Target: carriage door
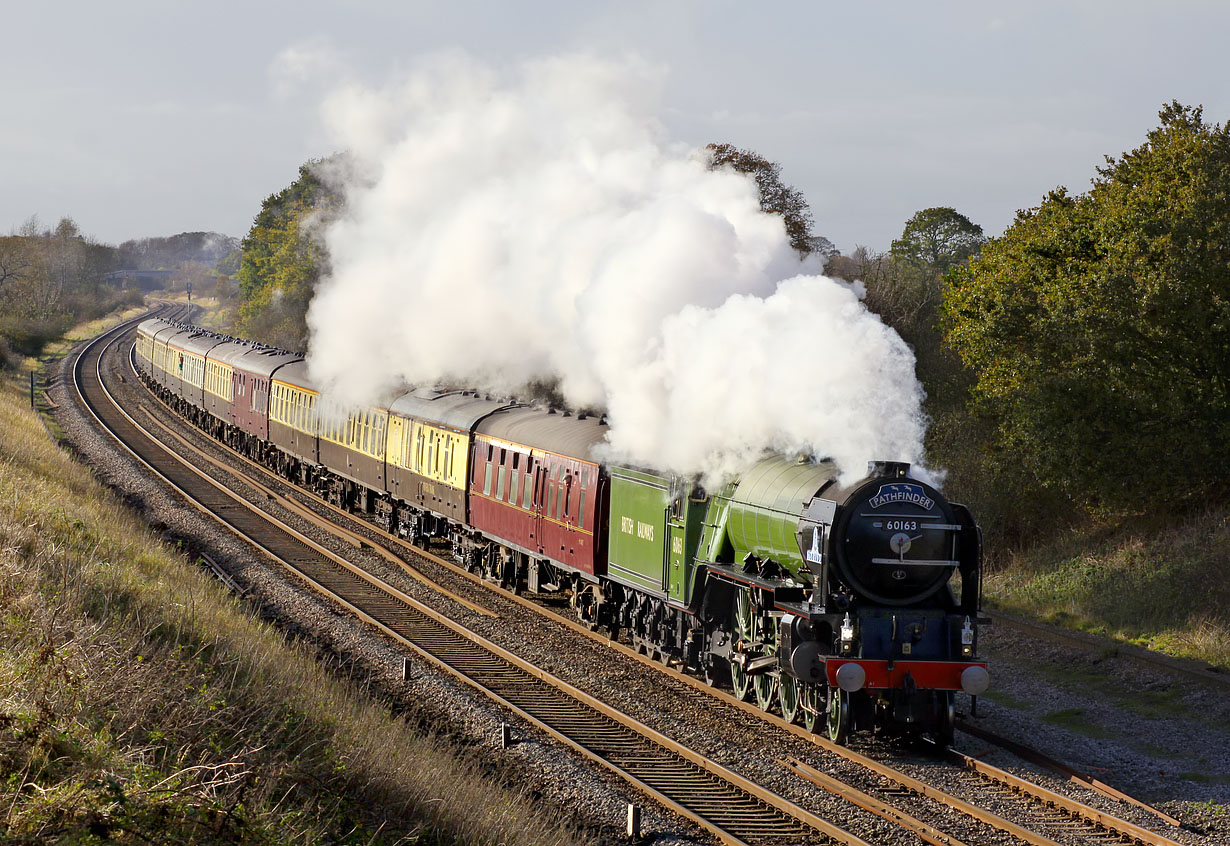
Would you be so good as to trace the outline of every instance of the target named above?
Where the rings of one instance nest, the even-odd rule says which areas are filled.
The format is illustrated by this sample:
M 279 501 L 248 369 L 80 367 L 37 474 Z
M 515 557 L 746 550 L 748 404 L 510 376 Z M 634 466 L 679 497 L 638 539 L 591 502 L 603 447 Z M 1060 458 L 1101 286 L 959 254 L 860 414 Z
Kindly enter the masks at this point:
M 536 547 L 539 553 L 545 552 L 545 540 L 543 536 L 544 524 L 544 512 L 547 508 L 547 490 L 549 483 L 547 466 L 535 455 L 530 460 L 533 473 L 525 476 L 527 484 L 532 484 L 531 495 L 533 512 L 531 534 L 531 547 Z

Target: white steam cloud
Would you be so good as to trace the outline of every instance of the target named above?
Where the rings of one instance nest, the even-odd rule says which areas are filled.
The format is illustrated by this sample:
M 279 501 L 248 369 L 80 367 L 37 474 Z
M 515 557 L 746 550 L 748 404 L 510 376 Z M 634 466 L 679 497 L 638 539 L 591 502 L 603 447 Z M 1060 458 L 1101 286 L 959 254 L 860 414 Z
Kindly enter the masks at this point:
M 708 169 L 705 155 L 668 141 L 657 118 L 661 72 L 634 60 L 616 62 L 581 56 L 534 61 L 503 75 L 461 55 L 434 59 L 403 83 L 381 89 L 348 86 L 328 99 L 324 115 L 338 145 L 348 151 L 344 213 L 324 233 L 333 268 L 309 310 L 312 373 L 331 393 L 348 402 L 373 402 L 402 386 L 446 382 L 505 392 L 553 377 L 570 404 L 607 409 L 611 455 L 663 469 L 718 476 L 738 471 L 768 450 L 833 457 L 847 476 L 861 476 L 869 459 L 921 460 L 924 425 L 912 351 L 860 303 L 859 288 L 824 277 L 791 248 L 781 218 L 761 212 L 755 183 L 745 175 Z

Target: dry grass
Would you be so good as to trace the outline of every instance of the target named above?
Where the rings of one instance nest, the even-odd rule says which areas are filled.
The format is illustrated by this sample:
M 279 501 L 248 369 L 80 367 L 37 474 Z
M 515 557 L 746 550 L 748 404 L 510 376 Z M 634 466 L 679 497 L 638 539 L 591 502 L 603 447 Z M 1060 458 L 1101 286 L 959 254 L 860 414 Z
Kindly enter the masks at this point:
M 1212 508 L 1175 524 L 1088 527 L 1060 535 L 1050 543 L 1010 557 L 1006 566 L 986 577 L 985 594 L 992 604 L 1051 622 L 1100 633 L 1179 656 L 1198 659 L 1223 668 L 1230 668 L 1230 522 L 1225 508 Z
M 19 389 L 6 381 L 0 387 L 0 841 L 17 843 L 166 842 L 205 843 L 478 843 L 543 844 L 576 842 L 578 835 L 558 822 L 542 821 L 527 798 L 492 784 L 476 766 L 457 759 L 440 742 L 424 737 L 324 669 L 304 650 L 291 647 L 275 629 L 257 621 L 211 579 L 170 549 L 50 441 Z

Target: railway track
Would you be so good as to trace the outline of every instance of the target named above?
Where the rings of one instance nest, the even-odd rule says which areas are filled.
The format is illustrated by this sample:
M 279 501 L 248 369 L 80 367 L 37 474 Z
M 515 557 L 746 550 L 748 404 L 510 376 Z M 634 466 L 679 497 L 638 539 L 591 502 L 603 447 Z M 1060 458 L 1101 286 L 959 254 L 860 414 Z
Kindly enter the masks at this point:
M 101 358 L 127 327 L 119 327 L 85 348 L 74 367 L 74 380 L 79 395 L 99 423 L 143 463 L 194 504 L 290 570 L 304 582 L 459 679 L 481 691 L 585 755 L 611 769 L 667 807 L 696 822 L 726 844 L 762 844 L 831 842 L 862 846 L 866 841 L 780 798 L 773 793 L 644 726 L 445 618 L 442 614 L 358 569 L 281 521 L 257 511 L 232 492 L 175 455 L 115 402 L 102 380 Z
M 673 809 L 699 822 L 726 842 L 815 842 L 817 836 L 835 842 L 864 842 L 799 809 L 776 807 L 781 801 L 744 779 L 684 749 L 670 749 L 671 742 L 643 726 L 631 727 L 624 716 L 567 684 L 548 681 L 544 673 L 444 619 L 439 613 L 383 586 L 271 517 L 243 516 L 247 509 L 212 481 L 199 501 L 236 530 L 250 537 L 272 522 L 290 539 L 257 543 L 322 592 L 332 595 L 361 617 L 566 742 L 620 774 Z M 1095 842 L 1170 844 L 1174 841 L 1075 802 L 986 765 L 966 766 L 1015 795 L 1028 795 L 1036 810 L 1024 816 L 1036 821 L 1036 830 L 1019 825 L 895 772 L 848 749 L 838 747 L 687 676 L 664 667 L 619 644 L 610 645 L 690 685 L 809 740 L 895 784 L 894 791 L 904 791 L 956 809 L 1025 843 L 1057 843 L 1048 832 L 1069 842 L 1073 836 Z M 855 805 L 910 829 L 925 842 L 959 844 L 961 840 L 938 830 L 887 803 L 848 787 L 830 783 L 821 785 Z M 456 565 L 428 554 L 436 563 L 511 600 L 544 614 L 541 606 L 481 580 Z M 814 783 L 828 778 L 800 760 L 784 760 L 782 764 Z M 153 457 L 156 470 L 162 465 L 187 484 L 202 474 L 169 467 L 178 461 Z M 136 431 L 135 440 L 154 439 L 115 407 L 116 426 Z M 365 534 L 381 535 L 380 542 L 405 548 L 409 545 L 360 521 Z M 610 643 L 586 628 L 551 612 L 554 619 L 591 638 Z M 77 369 L 94 371 L 98 392 L 103 388 L 95 366 L 84 355 Z M 755 822 L 743 821 L 742 814 L 760 815 Z M 776 816 L 761 806 L 774 809 L 785 816 Z M 591 710 L 576 712 L 577 703 Z M 648 737 L 650 746 L 636 746 Z M 89 376 L 81 380 L 88 392 Z
M 1025 815 L 1040 831 L 1033 831 L 913 779 L 851 749 L 834 744 L 795 725 L 644 655 L 556 612 L 538 602 L 513 593 L 471 573 L 447 559 L 438 557 L 380 529 L 344 510 L 313 497 L 316 506 L 329 512 L 333 520 L 353 524 L 356 530 L 341 529 L 357 543 L 390 545 L 423 558 L 505 599 L 552 620 L 589 639 L 602 644 L 714 698 L 820 746 L 829 753 L 863 767 L 895 786 L 891 789 L 929 799 L 1029 844 L 1055 843 L 1044 831 L 1061 837 L 1086 836 L 1100 843 L 1138 843 L 1167 846 L 1175 841 L 954 750 L 945 752 L 950 761 L 984 784 L 993 785 L 996 796 L 1030 804 Z M 1174 828 L 1181 822 L 1125 794 L 1023 746 L 962 722 L 963 730 L 1119 802 L 1136 805 Z M 782 760 L 783 766 L 863 809 L 910 827 L 926 842 L 932 834 L 942 843 L 959 844 L 958 838 L 933 831 L 927 824 L 856 790 L 843 789 L 799 760 Z M 266 473 L 264 469 L 241 458 L 251 468 Z

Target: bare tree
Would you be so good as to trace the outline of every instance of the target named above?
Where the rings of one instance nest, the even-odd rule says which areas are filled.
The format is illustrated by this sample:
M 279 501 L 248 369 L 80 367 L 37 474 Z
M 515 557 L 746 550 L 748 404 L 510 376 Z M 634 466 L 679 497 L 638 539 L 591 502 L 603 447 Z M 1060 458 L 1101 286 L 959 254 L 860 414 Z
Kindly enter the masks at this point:
M 0 238 L 0 294 L 8 287 L 8 283 L 19 281 L 30 266 L 30 260 L 24 243 L 21 238 L 14 236 Z

